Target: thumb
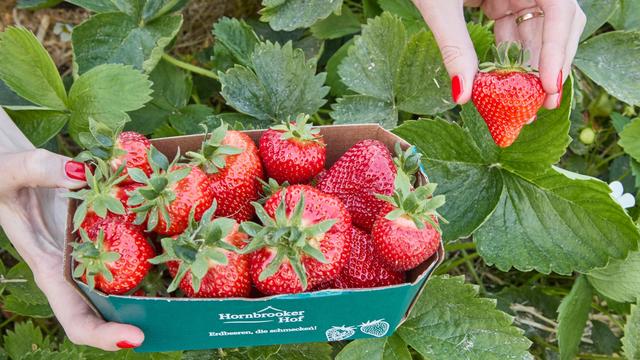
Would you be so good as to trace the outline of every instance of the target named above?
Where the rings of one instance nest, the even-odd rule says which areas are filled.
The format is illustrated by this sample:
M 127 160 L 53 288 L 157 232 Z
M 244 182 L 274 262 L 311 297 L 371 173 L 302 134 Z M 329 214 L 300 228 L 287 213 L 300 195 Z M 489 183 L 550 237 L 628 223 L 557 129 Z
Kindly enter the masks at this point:
M 463 104 L 470 101 L 473 83 L 478 67 L 478 59 L 467 29 L 464 17 L 463 0 L 415 0 L 416 5 L 433 33 L 442 55 L 445 66 L 452 82 L 452 99 L 455 103 Z
M 76 162 L 67 157 L 53 153 L 43 149 L 32 150 L 14 153 L 0 154 L 0 172 L 7 175 L 6 179 L 0 185 L 0 193 L 9 190 L 13 190 L 24 187 L 39 187 L 76 189 L 85 185 L 85 167 L 83 163 Z

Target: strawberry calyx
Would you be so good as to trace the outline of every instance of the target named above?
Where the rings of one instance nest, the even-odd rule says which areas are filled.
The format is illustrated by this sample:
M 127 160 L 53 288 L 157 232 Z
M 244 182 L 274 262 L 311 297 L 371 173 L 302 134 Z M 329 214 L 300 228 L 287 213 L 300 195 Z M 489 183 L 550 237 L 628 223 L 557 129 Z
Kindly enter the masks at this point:
M 506 41 L 508 42 L 503 42 L 492 48 L 492 52 L 494 53 L 495 61 L 482 63 L 479 66 L 481 72 L 491 72 L 504 73 L 521 72 L 528 73 L 533 71 L 531 67 L 527 65 L 530 58 L 530 52 L 523 47 L 521 43 L 516 41 L 512 42 Z
M 104 246 L 104 232 L 100 229 L 94 242 L 92 241 L 85 230 L 80 227 L 79 231 L 81 238 L 81 242 L 75 242 L 71 244 L 73 250 L 71 254 L 77 265 L 73 272 L 74 278 L 79 278 L 85 275 L 87 284 L 91 289 L 95 289 L 95 277 L 100 274 L 108 282 L 113 282 L 113 274 L 106 265 L 119 260 L 121 256 L 119 253 L 107 251 Z
M 405 150 L 402 150 L 400 143 L 396 143 L 394 148 L 396 156 L 393 160 L 396 168 L 402 171 L 409 176 L 412 185 L 415 181 L 415 176 L 421 168 L 422 153 L 418 151 L 415 146 L 411 146 Z
M 308 123 L 310 116 L 306 114 L 298 114 L 294 121 L 287 121 L 269 128 L 276 131 L 282 132 L 281 139 L 284 140 L 293 140 L 304 143 L 313 142 L 324 146 L 324 143 L 320 141 L 321 136 L 319 128 L 315 127 L 310 123 Z
M 206 125 L 201 124 L 205 131 L 205 136 L 206 140 L 203 142 L 199 152 L 190 151 L 185 154 L 190 160 L 190 164 L 201 167 L 207 174 L 213 174 L 217 173 L 226 166 L 226 160 L 227 156 L 241 154 L 244 150 L 237 147 L 226 145 L 222 143 L 227 133 L 228 126 L 225 122 L 221 122 L 221 125 L 209 134 Z
M 211 262 L 222 265 L 228 265 L 227 251 L 237 252 L 238 248 L 224 240 L 233 233 L 237 224 L 235 220 L 223 217 L 214 219 L 217 204 L 214 200 L 212 205 L 204 214 L 200 222 L 195 220 L 195 206 L 191 211 L 189 217 L 189 225 L 183 233 L 175 238 L 167 237 L 162 239 L 161 243 L 164 253 L 148 261 L 155 265 L 173 261 L 179 262 L 179 266 L 176 275 L 166 291 L 170 292 L 175 291 L 186 274 L 191 271 L 191 284 L 195 292 L 199 291 L 203 279 L 207 273 Z
M 261 204 L 264 204 L 268 198 L 282 189 L 287 187 L 290 185 L 288 181 L 283 182 L 282 184 L 278 183 L 275 179 L 269 178 L 267 182 L 260 178 L 256 178 L 262 187 L 262 191 L 260 199 L 257 201 Z
M 302 288 L 306 291 L 308 284 L 306 270 L 302 262 L 303 255 L 308 256 L 322 263 L 328 263 L 328 261 L 316 244 L 333 225 L 337 223 L 337 219 L 329 219 L 311 225 L 303 224 L 303 214 L 305 206 L 304 192 L 302 193 L 292 212 L 286 216 L 285 188 L 281 192 L 281 200 L 275 212 L 275 216 L 271 218 L 262 205 L 256 202 L 252 203 L 260 220 L 263 225 L 253 222 L 245 222 L 241 224 L 241 230 L 253 239 L 239 252 L 244 253 L 250 253 L 263 248 L 268 248 L 275 251 L 276 255 L 263 270 L 259 276 L 259 280 L 263 281 L 272 276 L 279 270 L 284 261 L 288 261 L 302 284 Z
M 131 192 L 127 204 L 133 208 L 130 210 L 136 213 L 136 218 L 133 224 L 142 225 L 147 218 L 147 231 L 152 231 L 158 224 L 159 217 L 162 216 L 166 224 L 166 228 L 169 229 L 171 225 L 170 218 L 167 208 L 176 198 L 175 192 L 172 189 L 175 184 L 186 177 L 191 171 L 191 167 L 185 167 L 175 168 L 180 155 L 178 153 L 170 164 L 165 155 L 152 146 L 148 153 L 149 163 L 152 169 L 152 174 L 148 177 L 142 170 L 135 168 L 130 168 L 127 173 L 133 180 L 144 185 Z
M 389 203 L 393 206 L 393 210 L 386 214 L 385 218 L 389 220 L 394 221 L 402 217 L 406 218 L 412 221 L 419 230 L 425 228 L 425 222 L 430 224 L 434 228 L 441 233 L 441 229 L 435 219 L 439 219 L 446 223 L 446 220 L 437 212 L 437 208 L 441 207 L 445 203 L 445 199 L 444 195 L 440 195 L 432 196 L 438 184 L 430 183 L 413 189 L 411 185 L 409 176 L 399 169 L 394 184 L 394 192 L 392 196 L 376 194 L 376 197 Z
M 127 175 L 121 175 L 124 169 L 124 163 L 114 171 L 107 164 L 103 159 L 92 157 L 96 169 L 92 173 L 89 166 L 85 166 L 85 174 L 87 187 L 74 192 L 66 193 L 64 196 L 82 201 L 77 208 L 73 218 L 74 231 L 78 230 L 83 222 L 89 210 L 94 211 L 100 218 L 105 218 L 108 212 L 120 215 L 125 215 L 125 209 L 122 203 L 118 199 L 114 197 L 112 192 L 113 188 L 127 178 Z
M 78 155 L 78 161 L 83 161 L 90 158 L 97 158 L 105 160 L 116 158 L 120 156 L 126 155 L 126 151 L 116 146 L 118 136 L 123 131 L 123 126 L 114 129 L 101 122 L 97 121 L 90 117 L 89 118 L 89 132 L 82 132 L 78 135 L 79 139 L 79 143 L 87 150 Z

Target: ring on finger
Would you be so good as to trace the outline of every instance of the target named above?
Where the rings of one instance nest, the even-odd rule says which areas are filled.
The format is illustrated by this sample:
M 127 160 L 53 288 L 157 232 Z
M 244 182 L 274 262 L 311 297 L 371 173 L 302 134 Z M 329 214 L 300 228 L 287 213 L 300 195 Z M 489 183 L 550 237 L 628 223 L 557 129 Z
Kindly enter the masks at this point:
M 519 16 L 515 19 L 516 25 L 519 25 L 524 22 L 538 17 L 544 17 L 544 12 L 540 10 L 535 10 L 537 11 L 528 12 Z

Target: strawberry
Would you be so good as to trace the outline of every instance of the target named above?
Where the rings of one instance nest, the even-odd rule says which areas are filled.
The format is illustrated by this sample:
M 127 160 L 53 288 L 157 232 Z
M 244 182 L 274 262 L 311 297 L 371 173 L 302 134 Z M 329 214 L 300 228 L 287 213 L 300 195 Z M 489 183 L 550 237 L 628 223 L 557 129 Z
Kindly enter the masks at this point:
M 334 282 L 333 288 L 367 288 L 394 285 L 405 282 L 405 273 L 389 270 L 376 253 L 371 236 L 364 231 L 356 227 L 352 227 L 352 239 L 350 255 L 339 277 Z
M 223 122 L 203 143 L 200 152 L 188 152 L 187 156 L 191 159 L 191 164 L 201 167 L 209 176 L 211 188 L 218 205 L 216 215 L 222 217 L 230 217 L 238 221 L 247 221 L 255 215 L 251 202 L 259 199 L 261 186 L 259 181 L 264 178 L 262 165 L 257 148 L 251 139 L 245 134 L 237 131 L 227 130 L 227 125 Z
M 154 231 L 159 234 L 171 236 L 182 233 L 188 227 L 190 211 L 194 209 L 195 218 L 198 222 L 204 213 L 212 204 L 214 195 L 207 174 L 198 167 L 176 164 L 179 154 L 171 164 L 165 156 L 152 146 L 149 154 L 149 158 L 153 171 L 149 178 L 142 170 L 135 168 L 129 169 L 129 174 L 135 181 L 145 185 L 137 188 L 131 193 L 127 203 L 137 215 L 134 223 L 139 225 L 147 222 L 146 231 Z
M 373 242 L 376 252 L 389 269 L 397 271 L 405 271 L 414 268 L 434 254 L 437 250 L 441 240 L 441 234 L 437 219 L 441 217 L 435 210 L 444 203 L 444 196 L 440 195 L 431 197 L 436 187 L 434 183 L 418 187 L 413 191 L 408 176 L 402 171 L 398 171 L 395 183 L 395 190 L 393 196 L 379 195 L 379 198 L 387 202 L 373 226 L 372 233 Z
M 123 164 L 125 165 L 123 175 L 128 175 L 128 168 L 138 168 L 148 176 L 152 173 L 152 169 L 147 157 L 147 155 L 151 147 L 151 143 L 144 135 L 131 131 L 126 131 L 119 134 L 114 144 L 113 156 L 110 162 L 111 167 L 115 170 Z M 135 182 L 128 176 L 123 182 L 123 184 L 129 184 Z
M 254 284 L 258 290 L 265 294 L 299 293 L 318 284 L 329 281 L 337 277 L 349 256 L 351 237 L 351 221 L 347 210 L 338 198 L 321 192 L 307 185 L 293 185 L 277 192 L 268 199 L 264 206 L 254 202 L 255 208 L 262 225 L 251 222 L 242 223 L 242 230 L 252 238 L 250 243 L 241 252 L 251 253 L 251 274 Z
M 190 222 L 188 227 L 182 234 L 172 238 L 164 238 L 161 242 L 165 253 L 149 261 L 154 264 L 166 263 L 173 280 L 167 291 L 171 292 L 179 288 L 189 297 L 209 298 L 248 297 L 251 291 L 251 283 L 249 273 L 249 256 L 237 253 L 238 248 L 245 244 L 246 235 L 238 232 L 238 225 L 235 220 L 223 217 L 214 219 L 216 208 L 215 201 L 211 208 L 207 210 L 199 222 L 195 220 L 194 211 L 190 214 Z
M 73 248 L 72 256 L 77 265 L 73 273 L 74 277 L 80 278 L 92 288 L 96 288 L 108 294 L 124 294 L 136 288 L 143 280 L 152 265 L 147 261 L 155 256 L 155 252 L 139 228 L 132 226 L 128 223 L 109 218 L 95 224 L 87 231 L 80 229 L 80 241 L 72 244 Z
M 369 232 L 377 215 L 385 204 L 383 200 L 376 198 L 375 194 L 391 195 L 393 193 L 396 170 L 390 153 L 384 144 L 376 140 L 367 139 L 359 142 L 351 148 L 331 167 L 318 184 L 317 188 L 323 192 L 337 196 L 345 205 L 351 214 L 353 224 Z
M 501 147 L 508 147 L 516 140 L 523 126 L 534 119 L 537 112 L 543 104 L 546 96 L 540 79 L 532 70 L 524 65 L 528 56 L 519 43 L 512 43 L 506 42 L 500 44 L 497 49 L 497 63 L 489 63 L 480 65 L 482 69 L 474 80 L 472 92 L 472 100 L 488 127 L 494 142 Z M 510 51 L 516 51 L 520 54 L 514 63 L 509 59 Z
M 307 123 L 309 115 L 299 114 L 294 122 L 286 122 L 280 125 L 274 126 L 264 132 L 260 139 L 259 151 L 268 177 L 275 179 L 279 183 L 286 182 L 293 184 L 307 184 L 319 173 L 324 169 L 326 158 L 326 145 L 320 134 L 320 130 Z

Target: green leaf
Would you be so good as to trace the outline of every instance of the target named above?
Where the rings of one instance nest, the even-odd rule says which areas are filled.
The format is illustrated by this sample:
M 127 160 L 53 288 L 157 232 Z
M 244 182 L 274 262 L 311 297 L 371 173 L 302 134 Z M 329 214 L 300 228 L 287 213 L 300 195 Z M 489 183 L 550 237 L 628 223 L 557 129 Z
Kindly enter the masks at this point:
M 43 145 L 60 132 L 69 119 L 69 115 L 62 112 L 47 110 L 25 110 L 17 111 L 7 110 L 8 114 L 24 135 L 32 142 L 34 146 L 39 147 Z
M 592 286 L 601 294 L 609 298 L 619 302 L 636 302 L 640 297 L 640 279 L 637 275 L 640 271 L 640 252 L 635 251 L 630 253 L 626 259 L 617 259 L 611 260 L 609 264 L 603 268 L 593 270 L 588 273 L 588 279 Z
M 634 120 L 627 124 L 619 134 L 620 138 L 619 145 L 623 147 L 626 153 L 633 157 L 636 161 L 640 161 L 640 118 Z
M 339 66 L 342 61 L 348 54 L 348 50 L 353 43 L 353 39 L 350 39 L 337 50 L 331 57 L 327 62 L 326 67 L 327 75 L 326 84 L 330 86 L 330 91 L 331 95 L 336 96 L 342 96 L 353 93 L 347 87 L 342 81 L 339 76 L 338 71 Z
M 331 114 L 335 124 L 378 123 L 387 128 L 391 128 L 396 125 L 398 115 L 397 111 L 391 103 L 373 97 L 362 95 L 348 95 L 337 100 L 337 102 L 331 105 L 333 110 Z
M 150 100 L 151 84 L 147 76 L 129 66 L 110 64 L 99 66 L 80 76 L 73 85 L 69 93 L 69 101 L 72 112 L 69 128 L 71 135 L 77 140 L 78 133 L 89 131 L 88 121 L 90 117 L 107 125 L 112 129 L 122 125 L 127 116 L 126 112 L 137 110 Z
M 616 10 L 618 6 L 618 0 L 578 0 L 578 3 L 585 14 L 587 19 L 585 27 L 581 36 L 581 40 L 585 40 L 609 20 Z
M 527 351 L 531 343 L 523 334 L 523 331 L 512 325 L 513 318 L 495 308 L 495 300 L 478 297 L 477 287 L 465 284 L 463 277 L 434 276 L 428 281 L 422 294 L 417 301 L 406 322 L 397 330 L 397 334 L 410 346 L 426 359 L 481 359 L 485 360 L 498 359 L 534 359 Z
M 213 33 L 216 39 L 216 45 L 219 44 L 225 48 L 232 56 L 236 63 L 246 66 L 251 66 L 251 56 L 255 47 L 260 42 L 252 27 L 242 20 L 224 17 L 214 24 Z
M 13 313 L 25 316 L 37 318 L 49 318 L 53 316 L 53 312 L 48 303 L 40 304 L 32 304 L 21 299 L 14 295 L 9 295 L 4 298 L 3 310 Z
M 18 0 L 16 8 L 21 9 L 36 10 L 53 7 L 53 6 L 57 5 L 64 0 Z
M 631 122 L 631 119 L 619 113 L 615 112 L 614 112 L 610 114 L 612 124 L 618 134 L 620 134 L 623 130 L 625 126 Z
M 12 359 L 20 359 L 25 354 L 33 351 L 37 349 L 49 349 L 51 345 L 48 337 L 44 337 L 40 328 L 35 326 L 31 321 L 25 321 L 27 322 L 15 323 L 14 329 L 7 331 L 3 338 L 4 342 L 4 349 Z
M 0 34 L 0 78 L 10 89 L 23 98 L 35 104 L 55 110 L 66 110 L 67 96 L 62 80 L 52 59 L 44 48 L 30 31 L 24 28 L 10 27 Z
M 135 14 L 140 11 L 140 6 L 141 2 L 137 1 L 121 0 L 112 0 L 108 1 L 100 0 L 65 0 L 68 2 L 73 4 L 84 8 L 93 12 L 99 13 L 110 12 L 122 12 L 130 15 Z
M 491 53 L 490 49 L 494 46 L 495 42 L 495 37 L 493 33 L 489 27 L 478 24 L 470 21 L 467 25 L 467 29 L 474 46 L 477 55 L 480 63 L 490 61 Z
M 617 10 L 609 20 L 609 21 L 613 26 L 616 30 L 625 30 L 640 29 L 640 0 L 620 0 L 620 5 Z
M 335 39 L 359 32 L 361 25 L 358 16 L 352 12 L 348 6 L 343 5 L 340 14 L 332 13 L 329 17 L 314 24 L 310 29 L 312 33 L 316 38 L 323 39 Z
M 256 359 L 275 360 L 328 360 L 332 359 L 332 346 L 326 343 L 305 343 L 301 344 L 279 345 L 243 348 L 225 349 L 223 354 L 216 352 L 212 358 L 223 360 L 227 359 L 232 360 L 252 360 Z M 209 358 L 211 355 L 210 351 L 190 351 L 184 353 L 183 360 L 196 360 Z
M 268 42 L 257 46 L 251 57 L 252 68 L 248 68 L 238 65 L 224 73 L 219 73 L 222 89 L 221 94 L 230 105 L 240 112 L 250 115 L 260 120 L 279 122 L 302 113 L 314 114 L 326 101 L 324 97 L 329 89 L 323 85 L 326 73 L 315 75 L 315 63 L 306 60 L 301 49 L 293 49 L 291 41 L 282 46 Z
M 269 22 L 270 26 L 275 30 L 280 30 L 291 31 L 300 28 L 309 27 L 318 21 L 327 17 L 333 12 L 337 12 L 342 7 L 342 0 L 262 0 L 263 7 L 260 11 L 261 16 L 260 21 Z
M 26 107 L 38 107 L 32 103 L 31 103 L 20 97 L 14 92 L 0 79 L 0 106 L 13 107 L 23 108 Z
M 25 262 L 20 262 L 12 267 L 8 272 L 6 276 L 6 290 L 8 291 L 19 300 L 26 303 L 34 305 L 46 305 L 48 302 L 45 296 L 35 283 L 32 272 Z
M 452 108 L 454 104 L 450 102 L 450 83 L 437 46 L 431 33 L 424 31 L 419 32 L 409 37 L 400 19 L 385 12 L 382 16 L 371 20 L 363 27 L 362 35 L 355 37 L 354 46 L 349 48 L 348 56 L 341 61 L 338 71 L 343 83 L 356 93 L 377 99 L 379 103 L 388 103 L 394 112 L 400 110 L 417 114 L 435 114 Z M 397 115 L 386 123 L 394 125 L 397 121 Z M 341 116 L 342 112 L 337 112 L 335 116 Z
M 591 320 L 593 326 L 592 329 L 591 338 L 593 341 L 595 348 L 598 353 L 610 355 L 615 352 L 620 352 L 622 344 L 620 340 L 612 331 L 609 327 L 609 325 L 597 320 Z
M 623 350 L 624 354 L 627 359 L 631 359 L 635 360 L 640 359 L 640 311 L 637 305 L 631 305 L 631 312 L 627 319 L 624 330 L 624 337 L 622 338 Z
M 380 7 L 385 11 L 398 16 L 405 25 L 409 33 L 414 33 L 424 29 L 426 25 L 420 13 L 411 0 L 378 0 Z
M 390 337 L 375 339 L 365 339 L 352 341 L 342 349 L 335 360 L 411 360 L 412 358 L 406 343 L 396 333 Z
M 574 64 L 591 79 L 606 90 L 610 94 L 620 100 L 632 105 L 640 105 L 640 93 L 637 88 L 640 81 L 640 31 L 631 32 L 615 31 L 601 34 L 590 39 L 581 44 L 575 57 Z
M 592 290 L 587 280 L 584 276 L 579 276 L 573 286 L 569 294 L 563 300 L 558 310 L 558 330 L 557 334 L 560 353 L 561 360 L 569 360 L 574 359 L 578 352 L 583 332 L 591 309 L 592 295 Z
M 192 104 L 175 112 L 175 113 L 169 116 L 169 123 L 182 134 L 200 134 L 204 132 L 204 129 L 199 125 L 202 123 L 206 124 L 209 130 L 214 129 L 221 123 L 218 119 L 213 117 L 213 109 L 207 106 L 203 105 Z
M 94 16 L 80 25 L 74 28 L 72 37 L 74 52 L 74 59 L 78 67 L 78 72 L 82 74 L 101 64 L 121 64 L 130 65 L 147 73 L 151 72 L 159 61 L 164 49 L 176 35 L 182 24 L 182 15 L 163 16 L 153 21 L 146 23 L 140 21 L 136 18 L 122 13 L 102 13 Z

